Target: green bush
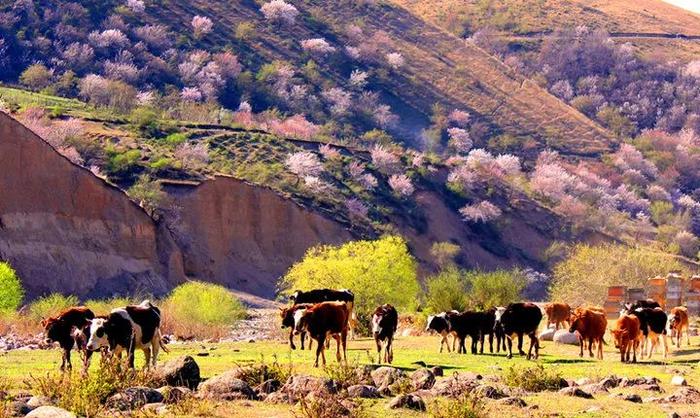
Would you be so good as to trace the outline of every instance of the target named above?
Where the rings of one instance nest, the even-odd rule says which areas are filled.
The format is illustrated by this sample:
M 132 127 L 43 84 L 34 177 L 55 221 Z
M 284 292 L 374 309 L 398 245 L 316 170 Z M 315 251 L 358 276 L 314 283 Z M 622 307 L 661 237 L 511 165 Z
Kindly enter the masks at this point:
M 24 298 L 25 293 L 20 280 L 15 271 L 8 263 L 0 262 L 0 313 L 14 312 L 18 309 Z
M 107 165 L 108 172 L 117 173 L 128 172 L 136 165 L 137 165 L 141 158 L 141 152 L 135 149 L 133 150 L 129 150 L 121 153 L 113 150 L 108 150 L 109 158 Z
M 511 366 L 503 372 L 503 380 L 506 385 L 523 389 L 530 392 L 538 392 L 548 390 L 559 390 L 562 386 L 562 378 L 561 374 L 558 370 L 551 368 L 546 368 L 540 364 L 533 366 Z
M 467 273 L 466 280 L 469 285 L 469 299 L 472 307 L 483 309 L 488 309 L 495 306 L 504 306 L 520 299 L 520 294 L 525 286 L 526 280 L 525 275 L 519 270 L 516 269 L 512 270 L 498 270 L 491 272 L 479 272 L 475 271 Z
M 303 260 L 293 265 L 283 278 L 280 284 L 285 293 L 290 293 L 296 290 L 309 290 L 319 288 L 349 289 L 354 293 L 358 313 L 366 315 L 370 313 L 379 305 L 389 303 L 393 305 L 401 312 L 414 311 L 417 307 L 420 288 L 417 278 L 417 264 L 409 252 L 405 240 L 397 236 L 387 236 L 375 241 L 354 241 L 338 246 L 317 246 L 308 250 Z
M 237 321 L 245 318 L 246 314 L 245 308 L 232 292 L 222 286 L 203 282 L 192 281 L 181 285 L 174 289 L 164 302 L 163 307 L 163 319 L 166 332 L 186 337 L 197 337 L 218 338 L 226 334 Z
M 455 267 L 449 267 L 436 275 L 429 277 L 426 281 L 426 307 L 429 312 L 436 313 L 454 310 L 462 311 L 466 309 L 468 305 L 467 292 L 467 286 L 461 271 Z
M 436 399 L 428 405 L 428 415 L 432 418 L 480 418 L 488 416 L 484 409 L 483 401 L 475 397 L 467 395 L 462 395 L 457 398 L 452 399 L 448 398 L 441 399 L 441 398 Z
M 31 303 L 28 308 L 28 315 L 30 319 L 38 322 L 45 318 L 52 316 L 54 316 L 67 308 L 78 305 L 79 302 L 77 297 L 73 296 L 67 296 L 57 293 L 53 293 L 51 294 L 40 298 Z
M 128 195 L 139 203 L 149 214 L 153 215 L 158 208 L 162 205 L 166 195 L 161 189 L 160 185 L 157 181 L 153 181 L 146 175 L 142 175 L 137 181 L 128 191 Z
M 84 303 L 84 305 L 93 311 L 97 315 L 105 315 L 109 313 L 112 309 L 129 305 L 134 305 L 140 303 L 133 299 L 122 297 L 115 297 L 115 298 L 100 300 L 89 300 Z

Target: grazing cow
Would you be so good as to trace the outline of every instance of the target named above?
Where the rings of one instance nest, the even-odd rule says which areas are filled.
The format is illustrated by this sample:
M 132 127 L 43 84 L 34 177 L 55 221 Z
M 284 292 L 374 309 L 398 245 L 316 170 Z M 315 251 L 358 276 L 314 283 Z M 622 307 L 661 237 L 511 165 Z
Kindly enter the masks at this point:
M 568 304 L 564 303 L 553 302 L 545 305 L 545 312 L 548 318 L 547 323 L 547 329 L 551 324 L 555 324 L 555 330 L 559 329 L 560 323 L 564 329 L 566 324 L 570 322 L 571 309 Z
M 605 313 L 596 310 L 583 308 L 577 308 L 571 315 L 569 333 L 577 332 L 580 346 L 580 357 L 583 357 L 584 343 L 588 339 L 588 348 L 590 357 L 594 356 L 592 349 L 593 343 L 597 344 L 597 358 L 603 360 L 603 351 L 604 337 L 607 326 L 607 319 Z
M 443 312 L 436 315 L 430 315 L 427 320 L 425 332 L 434 331 L 442 336 L 440 343 L 440 354 L 443 350 L 443 344 L 447 347 L 448 352 L 450 352 L 450 347 L 448 339 L 449 334 L 453 336 L 453 346 L 452 350 L 454 351 L 455 347 L 456 337 L 455 333 L 450 329 L 450 325 L 447 319 L 448 312 Z M 450 311 L 450 313 L 458 313 L 458 311 Z
M 44 335 L 47 343 L 57 342 L 63 351 L 60 369 L 63 372 L 67 367 L 70 371 L 72 367 L 70 356 L 70 351 L 77 344 L 73 334 L 77 330 L 82 332 L 90 323 L 90 320 L 95 317 L 94 313 L 87 307 L 81 306 L 66 309 L 54 317 L 50 317 L 41 321 L 41 324 L 44 329 Z M 88 370 L 91 353 L 85 349 L 84 345 L 77 345 L 77 349 L 84 353 L 83 366 L 84 370 Z
M 465 311 L 460 313 L 447 313 L 447 319 L 450 325 L 450 329 L 454 332 L 459 342 L 458 353 L 462 354 L 466 354 L 465 340 L 468 335 L 471 339 L 471 354 L 477 354 L 477 344 L 480 339 L 481 332 L 482 312 Z
M 687 340 L 687 344 L 690 345 L 689 333 L 688 330 L 689 326 L 689 322 L 688 311 L 686 307 L 675 307 L 670 311 L 669 325 L 671 330 L 675 332 L 676 345 L 679 349 L 680 347 L 683 332 L 685 331 L 686 336 Z
M 290 307 L 280 308 L 280 314 L 282 321 L 282 325 L 281 325 L 283 329 L 289 327 L 290 329 L 289 338 L 289 342 L 291 349 L 295 350 L 296 348 L 294 343 L 293 338 L 295 332 L 294 321 L 294 315 L 297 310 L 310 308 L 313 304 L 298 304 Z M 301 350 L 304 350 L 306 332 L 302 332 L 300 335 L 301 346 Z M 309 349 L 311 349 L 311 340 L 309 343 Z
M 512 338 L 517 335 L 518 341 L 518 350 L 520 355 L 526 355 L 522 349 L 523 341 L 523 335 L 527 334 L 530 338 L 530 346 L 527 355 L 527 360 L 531 359 L 533 346 L 535 349 L 535 360 L 539 355 L 539 342 L 536 333 L 543 315 L 539 307 L 532 303 L 524 302 L 510 304 L 503 312 L 496 310 L 496 323 L 495 328 L 501 328 L 507 339 L 508 354 L 508 358 L 512 358 Z
M 659 343 L 659 336 L 661 336 L 663 347 L 663 355 L 665 359 L 668 354 L 668 349 L 667 332 L 666 328 L 668 319 L 666 314 L 662 309 L 658 308 L 637 308 L 628 313 L 638 317 L 640 322 L 640 328 L 644 337 L 644 342 L 642 346 L 642 357 L 648 348 L 648 358 L 650 358 L 656 347 Z
M 341 361 L 340 348 L 341 342 L 343 349 L 343 358 L 347 364 L 346 346 L 347 344 L 348 322 L 350 314 L 347 304 L 340 302 L 323 302 L 306 309 L 297 310 L 295 314 L 295 330 L 297 334 L 303 331 L 308 333 L 311 338 L 317 341 L 316 357 L 314 367 L 318 367 L 319 354 L 322 357 L 324 368 L 326 364 L 325 353 L 325 342 L 327 338 L 332 337 L 336 339 L 337 345 L 337 361 Z
M 349 316 L 348 323 L 351 339 L 354 339 L 354 329 L 357 324 L 357 319 L 356 314 L 354 311 L 354 295 L 349 289 L 336 290 L 324 288 L 325 289 L 316 289 L 308 291 L 302 291 L 298 290 L 290 295 L 290 300 L 295 304 L 316 304 L 324 302 L 345 302 L 348 307 Z
M 496 338 L 497 350 L 500 353 L 501 342 L 505 351 L 505 337 L 499 330 L 495 329 L 496 316 L 497 308 L 492 308 L 484 312 L 481 312 L 480 325 L 480 344 L 479 353 L 483 355 L 484 349 L 484 341 L 487 334 L 489 338 L 489 353 L 494 353 L 493 346 L 494 334 Z
M 398 326 L 398 314 L 395 308 L 389 304 L 385 304 L 376 308 L 372 317 L 372 331 L 377 348 L 378 354 L 378 363 L 381 363 L 381 358 L 382 342 L 385 342 L 385 348 L 384 362 L 391 364 L 393 360 L 393 338 Z
M 146 300 L 139 305 L 134 305 L 113 309 L 108 316 L 92 319 L 90 327 L 87 348 L 94 351 L 104 348 L 108 348 L 111 354 L 115 354 L 120 358 L 122 350 L 127 350 L 129 367 L 134 368 L 134 355 L 137 348 L 144 352 L 146 359 L 145 369 L 152 365 L 155 368 L 160 347 L 167 351 L 166 347 L 162 344 L 160 328 L 161 318 L 159 309 Z
M 621 358 L 621 362 L 630 362 L 630 351 L 632 354 L 632 362 L 637 363 L 636 353 L 639 347 L 642 335 L 639 318 L 635 315 L 622 315 L 617 321 L 615 327 L 611 332 L 615 343 L 615 347 L 620 350 Z
M 661 308 L 659 303 L 652 299 L 646 299 L 644 300 L 638 300 L 631 304 L 625 304 L 626 311 L 630 312 L 640 308 L 648 308 L 652 309 L 657 308 Z

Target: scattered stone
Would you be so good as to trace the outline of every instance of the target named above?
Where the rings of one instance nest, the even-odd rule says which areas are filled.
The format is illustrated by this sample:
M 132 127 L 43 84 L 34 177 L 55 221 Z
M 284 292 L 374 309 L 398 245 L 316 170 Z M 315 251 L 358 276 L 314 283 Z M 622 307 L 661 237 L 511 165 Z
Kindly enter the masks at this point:
M 254 390 L 259 393 L 269 394 L 277 391 L 281 388 L 282 384 L 279 380 L 273 379 L 269 379 L 258 385 Z
M 263 401 L 277 404 L 293 404 L 297 401 L 293 396 L 288 393 L 282 391 L 279 391 L 268 394 Z
M 302 375 L 295 375 L 290 378 L 281 390 L 291 395 L 295 398 L 303 397 L 313 392 L 315 393 L 326 392 L 330 394 L 334 394 L 338 392 L 340 388 L 337 382 L 333 380 L 325 378 Z
M 477 397 L 481 397 L 491 399 L 500 399 L 508 397 L 502 390 L 494 386 L 484 384 L 477 387 L 474 392 Z
M 643 401 L 640 395 L 636 394 L 625 394 L 620 393 L 613 395 L 613 396 L 618 399 L 635 403 L 642 403 Z
M 414 390 L 430 389 L 434 386 L 435 382 L 435 376 L 431 370 L 426 368 L 422 368 L 417 370 L 412 373 L 411 378 L 413 385 Z
M 27 406 L 32 409 L 35 409 L 42 406 L 51 406 L 53 403 L 50 398 L 49 398 L 45 396 L 32 396 L 27 402 Z
M 592 379 L 587 377 L 583 377 L 575 381 L 574 380 L 575 386 L 584 386 L 593 383 Z
M 700 403 L 700 391 L 690 386 L 685 386 L 680 388 L 672 394 L 663 398 L 655 399 L 652 401 L 660 403 L 670 403 L 689 404 L 693 404 Z
M 459 374 L 455 374 L 454 376 L 437 380 L 434 385 L 431 391 L 435 396 L 453 397 L 457 397 L 466 392 L 470 392 L 476 388 L 479 384 L 479 381 L 475 379 L 469 379 L 465 378 Z
M 375 368 L 371 365 L 366 365 L 356 368 L 356 374 L 359 380 L 359 384 L 366 384 L 370 385 L 374 384 L 372 377 L 372 372 Z
M 592 383 L 594 384 L 589 384 L 581 386 L 579 386 L 580 389 L 586 392 L 593 394 L 598 394 L 609 393 L 609 392 L 606 386 L 602 385 L 599 383 Z
M 416 410 L 421 411 L 425 411 L 426 407 L 425 403 L 421 397 L 415 394 L 405 394 L 403 395 L 399 395 L 392 399 L 388 405 L 389 408 L 393 409 L 400 408 L 404 408 Z
M 664 391 L 659 384 L 643 384 L 643 385 L 639 385 L 635 388 L 642 390 L 655 392 L 659 393 L 663 393 Z
M 660 379 L 653 377 L 636 377 L 634 378 L 622 378 L 619 384 L 620 387 L 630 387 L 634 386 L 660 384 Z
M 558 393 L 567 396 L 578 397 L 588 399 L 593 399 L 593 395 L 577 387 L 568 387 L 562 389 L 558 391 Z
M 430 369 L 436 377 L 440 376 L 444 376 L 444 372 L 441 366 L 435 366 L 431 368 Z
M 163 401 L 163 396 L 161 393 L 154 389 L 146 387 L 130 387 L 108 398 L 106 403 L 109 408 L 124 411 L 131 410 L 139 408 L 148 403 L 157 403 Z
M 611 375 L 601 380 L 598 384 L 603 387 L 607 389 L 609 389 L 616 388 L 620 383 L 620 378 L 614 375 Z
M 548 328 L 550 329 L 545 330 L 540 333 L 538 337 L 540 341 L 553 341 L 553 338 L 556 331 L 552 328 Z
M 188 397 L 192 395 L 192 391 L 187 387 L 179 386 L 174 387 L 172 386 L 165 386 L 156 390 L 163 396 L 163 402 L 168 403 L 177 403 Z
M 252 388 L 244 381 L 238 378 L 239 373 L 235 369 L 211 378 L 199 385 L 199 393 L 202 397 L 211 398 L 222 400 L 227 400 L 256 399 L 257 397 Z
M 395 382 L 401 378 L 405 377 L 405 373 L 401 370 L 393 367 L 386 366 L 382 366 L 372 371 L 371 375 L 374 385 L 378 387 L 387 387 Z
M 570 333 L 567 329 L 561 329 L 556 331 L 553 337 L 553 342 L 560 344 L 579 345 L 578 334 L 574 333 Z
M 674 412 L 672 412 L 668 414 L 668 417 L 671 418 L 681 418 L 681 417 L 678 413 Z
M 211 354 L 208 352 L 200 352 L 196 354 L 197 356 L 202 357 L 207 357 Z
M 527 407 L 527 403 L 522 399 L 518 397 L 505 397 L 507 398 L 503 398 L 496 401 L 497 404 L 515 406 L 520 407 L 522 408 Z
M 347 388 L 348 395 L 352 398 L 380 398 L 381 396 L 377 388 L 373 386 L 367 385 L 354 385 Z
M 686 386 L 688 385 L 687 381 L 684 377 L 679 375 L 674 375 L 676 376 L 673 376 L 670 383 L 674 386 Z
M 40 406 L 27 414 L 25 418 L 77 418 L 74 414 L 64 409 L 53 406 Z
M 157 374 L 160 379 L 170 386 L 184 386 L 192 390 L 195 390 L 201 381 L 199 366 L 191 356 L 183 356 L 164 363 L 158 367 Z
M 27 401 L 23 400 L 15 400 L 8 403 L 6 407 L 7 414 L 10 416 L 23 416 L 28 414 L 32 409 L 28 406 Z

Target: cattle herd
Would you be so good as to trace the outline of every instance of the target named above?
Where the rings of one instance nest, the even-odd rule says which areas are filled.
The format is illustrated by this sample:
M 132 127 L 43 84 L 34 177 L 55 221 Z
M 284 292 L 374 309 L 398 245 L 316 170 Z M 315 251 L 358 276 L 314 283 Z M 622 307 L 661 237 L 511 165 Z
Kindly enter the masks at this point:
M 524 355 L 523 342 L 525 335 L 531 340 L 526 359 L 538 358 L 540 345 L 537 333 L 544 315 L 548 316 L 546 327 L 553 323 L 555 330 L 566 325 L 571 333 L 577 333 L 580 347 L 579 356 L 583 356 L 586 342 L 590 357 L 603 358 L 604 337 L 608 327 L 605 311 L 596 307 L 579 307 L 575 309 L 564 303 L 548 303 L 542 309 L 534 303 L 520 302 L 483 311 L 449 311 L 427 317 L 426 331 L 440 334 L 440 353 L 445 346 L 450 351 L 450 336 L 452 340 L 452 351 L 466 354 L 466 338 L 471 338 L 470 352 L 483 354 L 485 341 L 488 336 L 490 353 L 494 352 L 494 338 L 496 342 L 496 352 L 507 351 L 507 357 L 512 359 L 513 341 L 516 337 L 519 355 Z M 167 351 L 160 331 L 161 319 L 160 310 L 147 300 L 139 304 L 113 309 L 108 316 L 96 316 L 90 309 L 81 306 L 67 309 L 56 316 L 41 321 L 47 343 L 57 342 L 63 351 L 61 370 L 71 369 L 70 351 L 75 348 L 83 354 L 83 372 L 87 371 L 92 353 L 100 351 L 103 355 L 121 357 L 122 352 L 126 351 L 128 364 L 133 369 L 135 349 L 143 350 L 146 358 L 146 367 L 155 366 L 160 349 Z M 294 336 L 298 334 L 303 351 L 306 336 L 317 343 L 314 367 L 319 366 L 319 357 L 326 366 L 325 352 L 332 339 L 336 340 L 336 359 L 347 361 L 347 340 L 358 323 L 354 308 L 354 294 L 348 290 L 317 289 L 310 291 L 296 291 L 290 297 L 292 304 L 279 310 L 283 328 L 290 328 L 289 343 L 291 349 L 295 349 Z M 637 352 L 650 358 L 660 344 L 664 358 L 668 355 L 668 334 L 674 334 L 676 346 L 680 347 L 683 332 L 689 345 L 688 330 L 689 322 L 687 309 L 683 307 L 672 308 L 668 316 L 656 301 L 649 299 L 625 305 L 611 329 L 611 334 L 623 362 L 637 362 Z M 377 362 L 393 363 L 393 339 L 398 327 L 399 317 L 397 310 L 389 303 L 375 308 L 370 321 L 371 331 L 377 347 Z

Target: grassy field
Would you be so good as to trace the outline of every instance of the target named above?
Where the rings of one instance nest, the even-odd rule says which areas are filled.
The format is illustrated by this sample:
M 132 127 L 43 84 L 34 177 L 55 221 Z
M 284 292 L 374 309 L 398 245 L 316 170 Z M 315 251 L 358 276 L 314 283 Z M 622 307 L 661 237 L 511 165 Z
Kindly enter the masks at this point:
M 662 362 L 661 354 L 654 355 L 652 360 L 633 365 L 621 364 L 613 346 L 609 344 L 605 350 L 605 360 L 601 361 L 578 357 L 578 347 L 557 345 L 551 342 L 543 342 L 539 362 L 547 368 L 555 368 L 565 379 L 600 378 L 613 374 L 623 377 L 652 376 L 659 378 L 667 394 L 673 392 L 670 382 L 672 375 L 683 374 L 691 385 L 700 387 L 700 373 L 696 365 L 700 359 L 700 338 L 694 337 L 691 346 L 672 351 L 667 363 Z M 263 360 L 269 363 L 276 359 L 283 366 L 290 366 L 295 374 L 327 375 L 323 368 L 314 369 L 312 351 L 291 351 L 286 344 L 276 341 L 251 342 L 170 344 L 170 352 L 160 357 L 161 362 L 182 355 L 192 355 L 200 366 L 203 377 L 211 377 L 238 366 Z M 403 337 L 396 341 L 394 366 L 410 371 L 419 368 L 422 362 L 429 366 L 440 365 L 448 376 L 455 371 L 467 371 L 497 376 L 512 365 L 530 364 L 523 358 L 508 359 L 503 355 L 461 355 L 453 353 L 437 353 L 438 337 Z M 554 393 L 544 392 L 523 397 L 529 405 L 539 405 L 535 410 L 510 409 L 499 406 L 498 415 L 513 416 L 533 415 L 546 416 L 555 412 L 568 417 L 580 416 L 586 410 L 600 410 L 587 416 L 614 416 L 635 417 L 643 415 L 648 417 L 665 416 L 669 410 L 660 404 L 637 404 L 613 398 L 607 394 L 597 395 L 591 400 L 564 397 Z M 16 350 L 0 355 L 0 368 L 12 391 L 25 390 L 25 382 L 29 376 L 39 376 L 57 371 L 60 360 L 59 350 L 43 351 Z M 191 408 L 186 415 L 213 416 L 294 416 L 295 407 L 254 402 L 229 402 L 216 405 L 202 403 Z M 374 358 L 373 341 L 365 338 L 349 342 L 348 361 L 352 364 L 370 364 Z M 387 399 L 366 403 L 369 416 L 387 416 L 386 407 Z M 673 405 L 675 412 L 692 411 L 692 406 Z M 643 397 L 663 396 L 651 392 L 635 391 Z M 333 351 L 327 357 L 330 364 L 335 364 Z M 613 389 L 614 394 L 621 391 L 628 393 L 630 389 Z M 402 410 L 397 416 L 411 416 Z M 143 360 L 139 354 L 136 362 Z M 92 373 L 98 368 L 93 365 Z

